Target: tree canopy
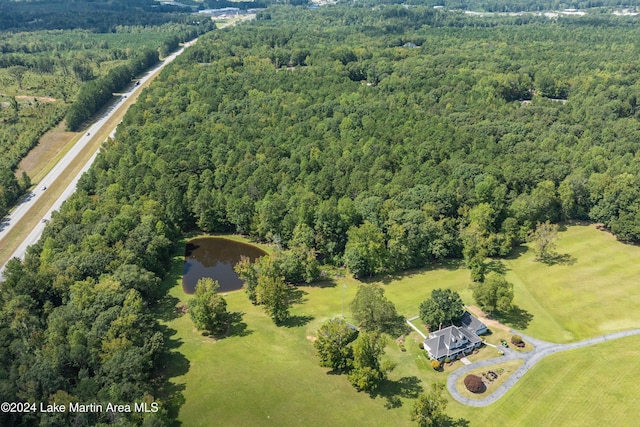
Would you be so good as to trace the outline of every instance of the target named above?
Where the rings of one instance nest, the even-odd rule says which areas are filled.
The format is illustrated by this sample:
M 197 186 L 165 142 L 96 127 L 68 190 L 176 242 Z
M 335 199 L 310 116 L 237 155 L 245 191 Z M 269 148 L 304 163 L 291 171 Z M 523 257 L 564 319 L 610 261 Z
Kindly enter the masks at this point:
M 398 324 L 398 315 L 394 304 L 384 296 L 384 288 L 371 284 L 363 284 L 358 287 L 356 295 L 350 305 L 353 317 L 359 327 L 368 331 L 390 331 Z
M 345 264 L 355 277 L 360 277 L 371 276 L 376 273 L 382 271 L 386 263 L 386 250 L 384 236 L 382 232 L 371 222 L 366 221 L 361 226 L 350 228 L 348 232 L 348 238 L 345 250 L 344 259 Z
M 456 292 L 449 289 L 434 289 L 431 293 L 431 297 L 420 304 L 420 318 L 431 330 L 436 329 L 441 325 L 448 326 L 464 314 L 464 307 L 460 295 Z
M 288 319 L 290 314 L 289 310 L 291 302 L 291 290 L 282 277 L 275 277 L 263 274 L 259 276 L 256 288 L 256 296 L 258 304 L 263 305 L 265 311 L 276 324 L 281 324 Z
M 317 333 L 317 338 L 314 343 L 320 362 L 320 366 L 327 367 L 337 371 L 347 371 L 351 369 L 353 365 L 353 349 L 350 344 L 356 339 L 358 333 L 352 326 L 347 324 L 343 319 L 334 318 L 329 320 L 322 325 Z
M 417 422 L 419 427 L 438 427 L 450 425 L 449 418 L 445 415 L 444 411 L 447 405 L 447 399 L 442 396 L 444 388 L 444 383 L 432 383 L 430 391 L 420 394 L 414 404 L 411 414 L 412 420 Z
M 557 234 L 559 228 L 557 224 L 552 224 L 548 221 L 542 223 L 538 223 L 534 231 L 531 232 L 529 238 L 534 244 L 536 255 L 536 259 L 544 261 L 553 255 L 557 238 Z
M 205 278 L 198 280 L 195 289 L 195 294 L 188 304 L 188 308 L 189 314 L 197 329 L 216 335 L 222 334 L 228 326 L 229 316 L 226 300 L 217 291 L 219 287 L 219 283 L 210 278 Z
M 348 376 L 349 380 L 358 391 L 365 391 L 370 392 L 376 390 L 380 384 L 386 377 L 388 372 L 392 369 L 392 365 L 386 362 L 381 359 L 384 354 L 384 348 L 386 344 L 386 338 L 377 332 L 361 332 L 353 345 L 353 367 Z
M 511 307 L 514 296 L 513 284 L 507 281 L 505 277 L 495 272 L 490 272 L 487 276 L 484 282 L 474 284 L 472 288 L 474 299 L 479 306 L 490 314 L 495 311 L 499 311 L 504 312 L 508 311 Z
M 90 170 L 80 179 L 77 192 L 55 213 L 41 240 L 29 249 L 24 261 L 9 262 L 1 285 L 0 368 L 2 400 L 47 402 L 52 398 L 129 403 L 168 389 L 162 363 L 169 351 L 163 329 L 150 310 L 160 296 L 158 285 L 167 272 L 174 243 L 187 231 L 239 232 L 294 252 L 291 259 L 269 268 L 276 273 L 255 279 L 255 297 L 279 321 L 286 317 L 285 280 L 310 280 L 324 262 L 328 270 L 346 264 L 357 277 L 434 265 L 447 258 L 463 258 L 482 275 L 484 256 L 506 256 L 539 223 L 573 220 L 597 220 L 623 241 L 640 242 L 638 92 L 640 88 L 640 68 L 633 54 L 640 31 L 633 18 L 599 15 L 552 19 L 534 15 L 476 17 L 418 6 L 353 7 L 337 5 L 313 10 L 284 6 L 272 7 L 253 22 L 204 36 L 166 69 L 130 109 L 114 138 L 107 141 Z M 3 152 L 0 173 L 0 209 L 14 203 L 27 186 L 11 173 L 21 150 L 33 142 L 33 131 L 22 141 L 24 115 L 62 115 L 59 107 L 32 106 L 5 96 L 0 113 L 4 141 L 20 141 L 20 150 Z M 74 40 L 50 34 L 48 43 L 12 41 L 10 50 L 39 49 L 42 57 L 25 66 L 19 52 L 2 52 L 3 67 L 28 66 L 24 75 L 2 74 L 2 87 L 49 87 L 40 75 L 54 66 L 57 81 L 64 82 L 64 62 L 54 55 Z M 382 373 L 367 355 L 383 345 L 365 331 L 354 344 L 354 383 L 367 390 L 380 380 Z M 423 320 L 433 328 L 456 318 L 462 308 L 460 298 L 441 290 L 420 307 Z M 67 413 L 61 425 L 111 423 L 104 413 L 86 418 Z M 67 63 L 68 82 L 90 78 L 89 69 Z M 49 424 L 47 416 L 30 415 L 21 425 Z M 126 60 L 134 56 L 107 48 L 102 54 Z M 69 96 L 70 84 L 59 84 L 56 96 Z M 122 423 L 143 424 L 143 420 L 124 415 Z M 0 424 L 13 424 L 8 414 L 0 414 Z M 99 44 L 83 34 L 77 38 Z M 382 313 L 393 312 L 384 302 Z

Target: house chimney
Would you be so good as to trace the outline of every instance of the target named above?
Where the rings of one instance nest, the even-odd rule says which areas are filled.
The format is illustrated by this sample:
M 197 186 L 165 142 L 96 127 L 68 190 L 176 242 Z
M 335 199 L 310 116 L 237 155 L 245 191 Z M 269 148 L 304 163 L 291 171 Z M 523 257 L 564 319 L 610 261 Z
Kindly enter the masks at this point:
M 443 329 L 442 328 L 442 323 L 440 323 L 439 326 L 439 330 Z

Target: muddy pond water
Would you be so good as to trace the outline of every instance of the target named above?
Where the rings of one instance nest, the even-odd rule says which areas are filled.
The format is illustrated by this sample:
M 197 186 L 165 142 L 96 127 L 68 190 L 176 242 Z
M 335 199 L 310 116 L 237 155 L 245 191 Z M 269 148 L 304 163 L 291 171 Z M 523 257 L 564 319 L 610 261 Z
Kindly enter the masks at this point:
M 233 266 L 244 256 L 249 257 L 252 261 L 267 254 L 263 250 L 253 245 L 217 237 L 195 238 L 188 242 L 185 248 L 185 260 L 183 269 L 182 288 L 188 294 L 193 294 L 198 280 L 205 277 L 211 277 L 220 283 L 219 293 L 242 289 L 243 282 L 233 270 Z

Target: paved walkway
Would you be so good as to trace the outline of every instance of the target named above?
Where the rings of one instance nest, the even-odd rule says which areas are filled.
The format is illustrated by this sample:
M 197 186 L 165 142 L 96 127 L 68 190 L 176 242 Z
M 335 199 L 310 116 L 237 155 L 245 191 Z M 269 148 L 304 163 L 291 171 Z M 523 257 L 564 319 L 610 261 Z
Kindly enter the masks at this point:
M 427 339 L 427 336 L 411 322 L 419 318 L 419 316 L 415 316 L 413 317 L 406 320 L 406 321 L 410 327 L 416 331 L 423 339 Z
M 560 352 L 593 345 L 607 341 L 640 334 L 640 328 L 613 333 L 577 342 L 565 344 L 556 344 L 540 340 L 515 331 L 510 331 L 521 336 L 523 340 L 532 344 L 534 348 L 531 352 L 522 353 L 500 346 L 496 347 L 504 352 L 503 356 L 477 362 L 461 367 L 450 374 L 447 381 L 447 387 L 452 396 L 458 401 L 466 405 L 480 407 L 487 406 L 501 398 L 521 377 L 539 361 L 549 355 Z M 457 391 L 456 386 L 458 379 L 470 371 L 476 369 L 515 360 L 523 360 L 524 364 L 517 369 L 507 380 L 490 395 L 482 399 L 471 399 L 464 397 Z

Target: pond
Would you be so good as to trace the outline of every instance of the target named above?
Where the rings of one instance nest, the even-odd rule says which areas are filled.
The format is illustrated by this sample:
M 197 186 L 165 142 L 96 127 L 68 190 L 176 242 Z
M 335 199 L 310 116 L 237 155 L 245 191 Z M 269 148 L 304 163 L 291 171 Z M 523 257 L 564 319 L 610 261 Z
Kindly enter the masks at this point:
M 185 248 L 185 261 L 183 269 L 182 288 L 188 294 L 193 294 L 198 280 L 205 277 L 211 277 L 220 283 L 219 292 L 226 292 L 241 289 L 244 283 L 233 270 L 233 267 L 244 255 L 253 261 L 267 253 L 255 246 L 219 237 L 205 237 L 193 239 L 188 242 Z

